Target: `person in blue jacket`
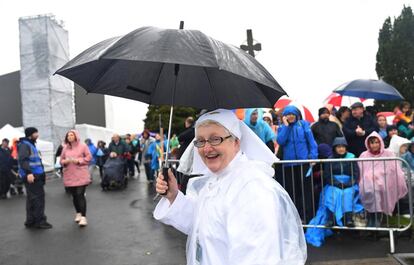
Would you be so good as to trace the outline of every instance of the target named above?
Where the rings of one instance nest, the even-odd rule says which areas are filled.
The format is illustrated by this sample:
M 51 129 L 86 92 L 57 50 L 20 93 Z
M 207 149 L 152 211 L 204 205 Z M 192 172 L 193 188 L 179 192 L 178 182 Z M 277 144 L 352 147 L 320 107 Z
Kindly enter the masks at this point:
M 283 123 L 278 129 L 277 141 L 282 154 L 281 156 L 282 160 L 297 160 L 318 159 L 317 145 L 312 133 L 309 122 L 302 120 L 300 112 L 295 106 L 288 105 L 284 110 L 282 119 Z M 308 173 L 309 168 L 309 164 L 303 164 L 296 163 L 292 164 L 284 164 L 283 172 L 282 176 L 276 176 L 276 178 L 289 194 L 294 202 L 303 221 L 308 222 L 313 216 L 315 207 L 312 202 L 315 201 L 312 195 L 312 180 Z
M 96 169 L 97 156 L 97 152 L 98 150 L 90 138 L 88 138 L 85 140 L 85 144 L 87 145 L 90 152 L 92 156 L 92 160 L 89 163 L 88 170 L 89 168 L 90 176 L 91 180 L 93 180 L 93 174 L 95 167 Z
M 343 160 L 355 158 L 355 155 L 347 151 L 347 140 L 343 137 L 336 137 L 333 143 L 333 153 L 330 159 L 338 159 L 338 162 L 328 163 L 324 163 L 323 168 L 323 177 L 325 185 L 320 196 L 319 207 L 316 216 L 310 221 L 309 225 L 321 225 L 332 226 L 334 225 L 351 227 L 355 226 L 351 215 L 361 212 L 364 209 L 360 201 L 358 181 L 359 181 L 359 169 L 356 162 L 347 162 Z M 323 244 L 325 237 L 332 235 L 332 231 L 327 229 L 315 228 L 308 228 L 305 235 L 307 242 L 314 246 L 319 247 Z
M 161 166 L 159 161 L 162 155 L 166 153 L 168 141 L 165 138 L 164 141 L 163 148 L 161 148 L 161 138 L 160 134 L 156 134 L 155 137 L 155 141 L 151 143 L 149 147 L 146 155 L 151 157 L 151 168 L 152 172 L 155 172 L 155 175 L 158 175 L 158 172 Z M 153 182 L 153 178 L 149 180 L 151 184 Z
M 413 171 L 414 171 L 414 141 L 411 141 L 410 145 L 408 147 L 407 152 L 402 155 L 401 158 L 405 160 L 408 164 L 410 167 L 409 169 Z M 406 168 L 406 164 L 402 163 L 403 167 Z M 412 184 L 414 184 L 413 182 Z
M 263 119 L 263 110 L 259 108 L 249 108 L 251 109 L 246 109 L 245 114 L 244 122 L 269 148 L 273 153 L 275 153 L 274 142 L 276 140 L 276 136 L 272 129 Z

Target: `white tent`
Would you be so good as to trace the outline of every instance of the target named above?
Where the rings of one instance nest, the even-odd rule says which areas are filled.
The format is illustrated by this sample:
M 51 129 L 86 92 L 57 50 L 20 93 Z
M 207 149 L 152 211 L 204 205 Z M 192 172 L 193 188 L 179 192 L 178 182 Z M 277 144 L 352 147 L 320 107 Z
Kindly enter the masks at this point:
M 54 148 L 53 143 L 48 141 L 38 139 L 36 145 L 41 154 L 43 163 L 46 171 L 50 171 L 53 170 L 54 166 Z M 10 140 L 11 143 L 14 138 L 17 138 L 24 137 L 24 133 L 20 130 L 11 126 L 11 125 L 7 124 L 0 129 L 0 139 L 2 139 L 6 138 Z
M 104 127 L 102 127 L 86 124 L 78 124 L 74 127 L 79 133 L 82 140 L 83 141 L 88 138 L 92 140 L 92 142 L 96 145 L 99 140 L 105 141 L 107 143 L 111 142 L 111 138 L 114 133 L 115 132 L 111 130 Z

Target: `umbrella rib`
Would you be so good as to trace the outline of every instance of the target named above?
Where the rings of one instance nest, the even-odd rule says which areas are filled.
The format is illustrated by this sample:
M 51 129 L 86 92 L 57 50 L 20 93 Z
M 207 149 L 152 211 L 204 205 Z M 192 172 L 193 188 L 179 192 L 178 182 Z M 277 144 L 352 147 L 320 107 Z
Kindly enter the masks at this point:
M 215 105 L 215 109 L 219 108 L 218 105 L 217 98 L 215 97 L 214 88 L 212 85 L 212 84 L 206 69 L 207 68 L 203 67 L 204 72 L 206 75 L 207 79 L 209 83 L 210 88 L 211 88 L 212 93 L 212 97 Z
M 159 81 L 161 76 L 161 73 L 165 65 L 165 63 L 162 63 L 162 64 L 159 71 L 155 85 L 153 92 L 152 94 L 151 92 L 150 99 L 149 105 L 150 104 L 152 103 L 152 95 L 155 95 L 156 90 L 158 86 Z
M 92 82 L 93 84 L 94 85 L 90 87 L 96 87 L 97 83 L 101 81 L 101 80 L 104 76 L 113 66 L 113 65 L 117 63 L 118 62 L 114 60 L 110 60 L 109 63 L 108 67 L 106 67 L 106 69 L 98 74 L 94 79 Z M 92 91 L 86 91 L 89 93 L 93 93 L 93 89 L 90 90 Z
M 127 86 L 127 88 L 126 89 L 141 93 L 149 96 L 151 95 L 151 93 L 142 89 L 137 88 L 132 86 Z

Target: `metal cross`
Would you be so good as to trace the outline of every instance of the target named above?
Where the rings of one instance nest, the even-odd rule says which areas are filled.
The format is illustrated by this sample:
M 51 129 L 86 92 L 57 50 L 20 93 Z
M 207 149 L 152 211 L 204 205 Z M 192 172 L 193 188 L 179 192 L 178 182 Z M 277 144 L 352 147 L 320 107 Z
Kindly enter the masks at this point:
M 253 44 L 252 30 L 250 29 L 248 29 L 247 32 L 247 45 L 241 45 L 240 48 L 246 51 L 252 56 L 254 57 L 255 56 L 254 51 L 261 51 L 261 43 L 259 43 Z

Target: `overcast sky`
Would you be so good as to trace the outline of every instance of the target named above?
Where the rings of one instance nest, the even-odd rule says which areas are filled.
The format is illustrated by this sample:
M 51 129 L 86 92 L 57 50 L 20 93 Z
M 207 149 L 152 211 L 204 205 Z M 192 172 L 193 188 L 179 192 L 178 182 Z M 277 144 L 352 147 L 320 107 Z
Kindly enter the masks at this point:
M 98 1 L 78 0 L 66 1 L 52 0 L 0 1 L 0 75 L 20 69 L 18 17 L 53 13 L 58 20 L 64 21 L 65 27 L 69 32 L 69 44 L 71 58 L 95 43 L 114 36 L 122 35 L 142 26 L 154 26 L 166 28 L 177 28 L 180 20 L 184 20 L 186 29 L 198 29 L 218 40 L 238 46 L 246 40 L 245 29 L 253 29 L 253 37 L 262 44 L 262 51 L 255 56 L 269 71 L 287 92 L 292 97 L 307 105 L 315 113 L 330 92 L 343 83 L 357 78 L 376 78 L 375 69 L 378 33 L 385 19 L 389 16 L 393 18 L 399 15 L 404 5 L 414 7 L 414 0 L 319 0 L 287 1 L 283 0 L 263 1 L 227 1 L 223 0 L 195 1 L 159 1 Z M 146 111 L 146 105 L 122 99 L 112 100 L 113 124 L 120 133 L 141 130 Z

